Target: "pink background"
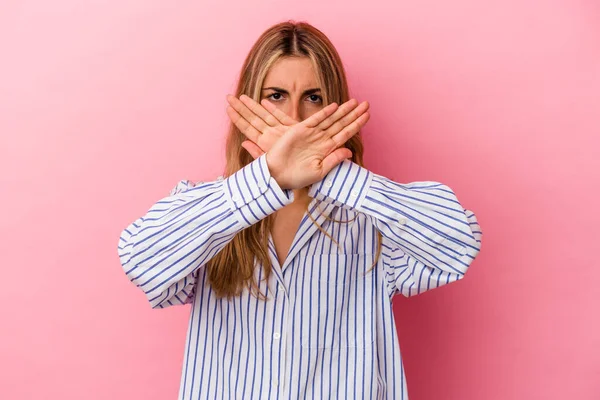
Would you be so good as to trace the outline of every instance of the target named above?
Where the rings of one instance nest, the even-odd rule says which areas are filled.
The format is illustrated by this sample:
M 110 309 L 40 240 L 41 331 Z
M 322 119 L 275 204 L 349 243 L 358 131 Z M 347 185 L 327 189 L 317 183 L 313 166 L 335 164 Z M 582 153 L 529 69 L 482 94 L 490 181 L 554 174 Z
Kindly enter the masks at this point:
M 288 2 L 277 1 L 179 2 L 139 0 L 117 1 L 2 1 L 0 7 L 0 79 L 1 277 L 0 398 L 5 399 L 175 399 L 178 392 L 189 306 L 152 311 L 141 292 L 125 278 L 116 251 L 119 232 L 171 189 L 179 179 L 213 179 L 223 171 L 226 94 L 232 92 L 243 59 L 262 30 L 284 19 L 307 20 L 325 32 L 337 47 L 347 68 L 353 96 L 371 102 L 372 116 L 364 130 L 367 168 L 398 181 L 436 180 L 453 187 L 463 205 L 476 213 L 484 233 L 482 251 L 464 280 L 410 299 L 395 297 L 394 304 L 411 400 L 600 399 L 600 267 L 596 253 L 599 235 L 600 5 L 592 0 L 511 0 Z

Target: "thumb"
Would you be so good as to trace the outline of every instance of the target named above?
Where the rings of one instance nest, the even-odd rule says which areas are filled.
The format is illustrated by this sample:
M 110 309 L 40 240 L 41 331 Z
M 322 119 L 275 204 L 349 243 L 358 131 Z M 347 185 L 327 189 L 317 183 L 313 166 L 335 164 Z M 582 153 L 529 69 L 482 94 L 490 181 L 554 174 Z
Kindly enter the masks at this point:
M 330 172 L 334 167 L 342 162 L 346 159 L 352 158 L 352 151 L 347 148 L 343 147 L 337 149 L 331 153 L 324 159 L 322 164 L 323 166 L 323 176 Z
M 260 147 L 253 142 L 249 140 L 244 140 L 246 141 L 242 142 L 241 146 L 249 152 L 252 156 L 255 159 L 259 158 L 264 152 Z

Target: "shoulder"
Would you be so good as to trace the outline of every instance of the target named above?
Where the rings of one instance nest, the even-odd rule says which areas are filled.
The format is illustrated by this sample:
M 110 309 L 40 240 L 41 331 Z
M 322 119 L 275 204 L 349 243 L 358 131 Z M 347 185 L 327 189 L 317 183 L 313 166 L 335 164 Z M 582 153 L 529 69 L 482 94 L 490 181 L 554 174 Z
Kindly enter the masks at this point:
M 173 196 L 179 193 L 181 193 L 205 183 L 209 183 L 206 181 L 194 181 L 186 179 L 183 179 L 178 181 L 174 187 L 170 190 L 169 195 Z M 218 176 L 216 179 L 217 182 L 222 180 L 225 178 L 222 176 Z

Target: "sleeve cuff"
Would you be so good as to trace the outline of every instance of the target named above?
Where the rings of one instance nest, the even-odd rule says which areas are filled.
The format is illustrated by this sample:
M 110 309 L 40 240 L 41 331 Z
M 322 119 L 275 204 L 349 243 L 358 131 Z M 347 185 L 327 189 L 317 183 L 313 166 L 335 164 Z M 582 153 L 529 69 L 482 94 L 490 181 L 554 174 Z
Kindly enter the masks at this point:
M 370 188 L 373 178 L 373 173 L 348 159 L 346 159 L 336 166 L 321 180 L 312 184 L 307 195 L 342 207 L 359 209 L 363 202 Z
M 294 201 L 293 189 L 282 189 L 271 175 L 266 162 L 266 153 L 223 180 L 225 196 L 232 211 L 241 213 L 241 222 L 248 226 L 252 224 Z

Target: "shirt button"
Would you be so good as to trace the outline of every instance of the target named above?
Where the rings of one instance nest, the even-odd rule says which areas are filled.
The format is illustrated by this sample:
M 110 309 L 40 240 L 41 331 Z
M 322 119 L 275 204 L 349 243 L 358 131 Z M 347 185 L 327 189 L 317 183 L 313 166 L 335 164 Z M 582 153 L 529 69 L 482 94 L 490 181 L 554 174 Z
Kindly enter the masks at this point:
M 325 182 L 325 186 L 328 187 L 332 187 L 333 184 L 332 181 L 328 180 Z
M 285 289 L 283 285 L 279 284 L 279 290 L 285 292 Z
M 274 333 L 273 337 L 275 338 L 273 339 L 279 339 L 280 337 L 280 333 Z
M 359 193 L 357 190 L 353 190 L 351 193 L 351 196 L 354 197 L 358 197 Z
M 233 195 L 232 198 L 233 201 L 238 201 L 239 199 L 240 198 L 236 195 Z
M 401 224 L 404 224 L 402 225 L 406 224 L 406 219 L 402 218 L 397 221 Z

